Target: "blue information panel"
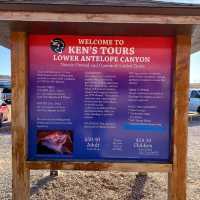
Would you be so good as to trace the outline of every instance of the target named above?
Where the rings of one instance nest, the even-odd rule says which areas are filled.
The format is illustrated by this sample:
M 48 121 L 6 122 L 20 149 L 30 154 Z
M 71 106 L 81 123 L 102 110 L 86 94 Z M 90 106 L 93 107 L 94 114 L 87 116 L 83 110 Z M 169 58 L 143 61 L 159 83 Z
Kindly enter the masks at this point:
M 52 160 L 105 161 L 130 162 L 139 161 L 162 162 L 169 162 L 170 158 L 171 78 L 174 40 L 170 37 L 131 37 L 89 36 L 45 35 L 29 35 L 29 139 L 28 150 L 29 160 Z

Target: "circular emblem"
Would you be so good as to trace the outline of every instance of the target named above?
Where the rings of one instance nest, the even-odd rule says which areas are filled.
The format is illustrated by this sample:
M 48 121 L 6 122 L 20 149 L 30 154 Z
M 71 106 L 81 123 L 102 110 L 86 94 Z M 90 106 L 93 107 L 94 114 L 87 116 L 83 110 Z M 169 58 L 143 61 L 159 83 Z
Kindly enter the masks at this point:
M 62 39 L 58 38 L 54 38 L 56 39 L 51 40 L 50 48 L 56 53 L 62 53 L 64 51 L 65 47 L 65 43 Z

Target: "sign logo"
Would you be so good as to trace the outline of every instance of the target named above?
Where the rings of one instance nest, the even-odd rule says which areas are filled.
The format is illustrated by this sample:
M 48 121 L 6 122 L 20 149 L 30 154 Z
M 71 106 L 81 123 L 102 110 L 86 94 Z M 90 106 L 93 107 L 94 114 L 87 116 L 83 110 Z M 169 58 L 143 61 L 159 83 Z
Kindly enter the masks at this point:
M 51 40 L 51 42 L 50 46 L 51 50 L 55 52 L 56 53 L 63 53 L 63 52 L 65 48 L 65 43 L 62 39 L 58 38 L 54 38 L 56 39 Z

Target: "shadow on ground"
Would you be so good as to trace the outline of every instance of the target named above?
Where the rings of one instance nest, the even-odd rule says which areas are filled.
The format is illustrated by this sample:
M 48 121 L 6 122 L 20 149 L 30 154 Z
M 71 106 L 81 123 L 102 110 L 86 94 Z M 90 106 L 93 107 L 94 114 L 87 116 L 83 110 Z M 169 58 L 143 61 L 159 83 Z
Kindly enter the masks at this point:
M 200 126 L 200 116 L 196 117 L 193 117 L 192 120 L 189 120 L 188 125 L 189 127 Z
M 46 185 L 48 183 L 54 180 L 56 178 L 53 176 L 46 176 L 46 177 L 39 179 L 35 185 L 31 187 L 30 191 L 30 195 L 32 195 L 39 192 L 40 189 L 42 189 L 42 187 Z
M 0 127 L 0 135 L 10 135 L 11 133 L 11 122 L 4 122 Z
M 132 187 L 132 191 L 131 195 L 128 200 L 142 200 L 144 197 L 144 190 L 145 184 L 147 180 L 147 178 L 148 178 L 146 173 L 139 173 L 137 174 Z

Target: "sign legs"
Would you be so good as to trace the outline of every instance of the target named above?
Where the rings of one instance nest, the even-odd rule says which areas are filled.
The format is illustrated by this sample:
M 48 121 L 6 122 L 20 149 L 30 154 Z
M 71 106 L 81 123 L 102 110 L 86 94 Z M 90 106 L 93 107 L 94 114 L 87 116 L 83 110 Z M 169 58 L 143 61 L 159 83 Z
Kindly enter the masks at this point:
M 11 39 L 12 49 L 12 169 L 12 173 L 13 180 L 12 178 L 13 195 L 12 200 L 29 200 L 29 175 L 30 171 L 26 165 L 26 151 L 27 153 L 26 147 L 27 141 L 26 143 L 27 129 L 27 72 L 27 49 L 26 40 L 27 38 L 25 33 L 21 32 L 12 33 Z

